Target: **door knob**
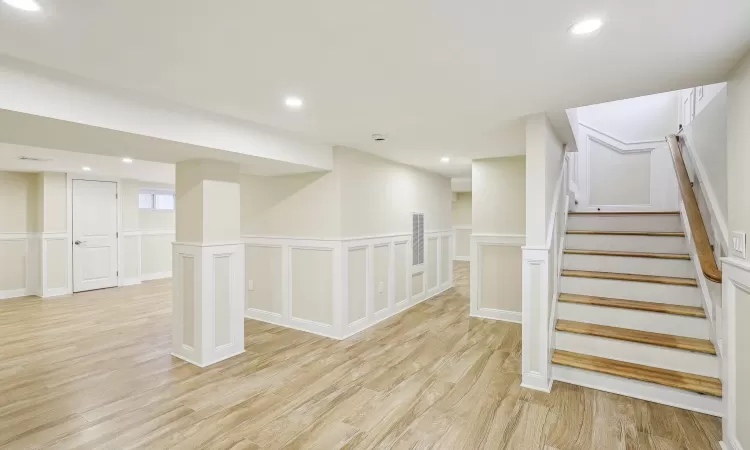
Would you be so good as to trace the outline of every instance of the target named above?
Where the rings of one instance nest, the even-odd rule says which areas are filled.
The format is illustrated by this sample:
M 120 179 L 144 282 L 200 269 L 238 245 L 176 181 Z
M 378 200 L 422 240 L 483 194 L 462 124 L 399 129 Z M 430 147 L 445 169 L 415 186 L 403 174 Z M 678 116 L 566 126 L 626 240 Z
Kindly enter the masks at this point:
M 80 244 L 85 243 L 85 241 L 76 240 L 74 243 L 76 244 L 74 245 L 82 245 Z

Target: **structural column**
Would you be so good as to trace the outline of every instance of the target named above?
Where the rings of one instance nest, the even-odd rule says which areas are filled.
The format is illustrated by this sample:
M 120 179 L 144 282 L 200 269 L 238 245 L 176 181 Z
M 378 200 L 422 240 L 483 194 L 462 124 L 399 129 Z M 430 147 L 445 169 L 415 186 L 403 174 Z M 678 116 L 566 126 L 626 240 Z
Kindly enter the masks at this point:
M 240 202 L 239 165 L 207 160 L 191 160 L 176 164 L 176 241 L 173 246 L 173 355 L 199 366 L 204 367 L 244 352 L 244 286 L 245 271 L 244 246 L 240 240 Z

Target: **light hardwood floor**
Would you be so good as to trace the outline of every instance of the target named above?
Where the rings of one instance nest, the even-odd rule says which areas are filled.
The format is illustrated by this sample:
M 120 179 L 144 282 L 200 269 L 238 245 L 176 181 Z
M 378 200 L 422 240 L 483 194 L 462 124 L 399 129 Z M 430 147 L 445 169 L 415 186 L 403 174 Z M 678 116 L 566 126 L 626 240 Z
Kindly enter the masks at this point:
M 202 370 L 170 356 L 171 324 L 170 282 L 164 281 L 49 300 L 27 299 L 0 301 L 0 448 L 142 448 L 291 449 L 388 448 L 595 450 L 612 449 L 717 449 L 721 431 L 720 421 L 712 417 L 557 382 L 550 395 L 520 388 L 520 325 L 468 318 L 468 264 L 458 263 L 454 289 L 350 339 L 339 341 L 250 320 L 246 321 L 246 353 Z

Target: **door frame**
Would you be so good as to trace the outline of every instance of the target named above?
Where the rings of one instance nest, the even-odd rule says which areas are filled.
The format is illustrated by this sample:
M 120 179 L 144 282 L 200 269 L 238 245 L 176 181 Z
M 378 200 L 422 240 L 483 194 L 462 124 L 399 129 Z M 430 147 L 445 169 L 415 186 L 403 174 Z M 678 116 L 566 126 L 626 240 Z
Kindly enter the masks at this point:
M 68 272 L 69 293 L 74 294 L 74 277 L 73 273 L 74 269 L 73 234 L 73 180 L 112 182 L 116 184 L 117 200 L 116 198 L 117 221 L 117 287 L 123 286 L 123 276 L 122 272 L 123 264 L 122 260 L 123 256 L 122 251 L 122 190 L 121 179 L 86 173 L 70 173 L 67 174 L 67 221 L 69 249 Z

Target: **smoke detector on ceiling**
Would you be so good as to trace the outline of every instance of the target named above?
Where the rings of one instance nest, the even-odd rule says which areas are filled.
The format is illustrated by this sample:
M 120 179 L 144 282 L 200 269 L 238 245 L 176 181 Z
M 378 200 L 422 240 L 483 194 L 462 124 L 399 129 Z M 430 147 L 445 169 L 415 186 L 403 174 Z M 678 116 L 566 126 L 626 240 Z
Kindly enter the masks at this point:
M 25 156 L 21 156 L 17 159 L 25 161 L 44 162 L 52 161 L 52 159 L 50 158 L 44 158 Z
M 384 135 L 380 134 L 373 134 L 372 136 L 373 140 L 379 142 L 386 141 L 387 139 L 388 138 Z

